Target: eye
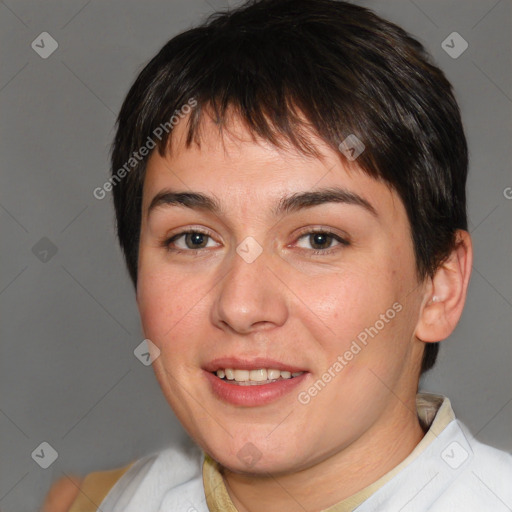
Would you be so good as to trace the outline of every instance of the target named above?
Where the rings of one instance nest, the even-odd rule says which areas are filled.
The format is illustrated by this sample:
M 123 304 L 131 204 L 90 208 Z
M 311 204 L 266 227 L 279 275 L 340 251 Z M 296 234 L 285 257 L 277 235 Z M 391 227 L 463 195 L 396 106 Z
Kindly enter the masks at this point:
M 202 249 L 214 247 L 218 244 L 206 233 L 195 230 L 190 230 L 175 235 L 168 239 L 163 243 L 170 251 L 174 250 L 179 251 L 186 251 Z
M 329 252 L 328 250 L 341 245 L 345 246 L 349 245 L 349 242 L 340 236 L 328 231 L 322 231 L 311 231 L 300 236 L 296 245 L 304 249 L 312 249 L 316 254 Z

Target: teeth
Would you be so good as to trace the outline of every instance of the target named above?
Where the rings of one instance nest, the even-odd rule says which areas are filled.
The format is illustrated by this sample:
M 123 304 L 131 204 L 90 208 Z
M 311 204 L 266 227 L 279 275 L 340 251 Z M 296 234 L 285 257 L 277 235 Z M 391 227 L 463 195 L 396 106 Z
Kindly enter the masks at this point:
M 251 370 L 249 376 L 249 380 L 259 382 L 267 380 L 267 373 L 268 373 L 266 369 L 260 369 L 258 370 Z
M 260 369 L 252 370 L 232 369 L 228 368 L 226 369 L 220 369 L 216 371 L 216 374 L 219 378 L 242 383 L 245 382 L 261 382 L 263 383 L 280 379 L 288 379 L 302 375 L 305 372 L 296 372 L 292 373 L 288 371 L 282 371 L 275 369 Z
M 268 379 L 272 380 L 277 379 L 281 376 L 281 372 L 279 370 L 271 369 L 267 371 L 268 377 Z
M 246 370 L 241 370 L 236 369 L 234 372 L 235 381 L 240 382 L 244 382 L 250 380 L 249 378 L 250 374 L 250 371 Z

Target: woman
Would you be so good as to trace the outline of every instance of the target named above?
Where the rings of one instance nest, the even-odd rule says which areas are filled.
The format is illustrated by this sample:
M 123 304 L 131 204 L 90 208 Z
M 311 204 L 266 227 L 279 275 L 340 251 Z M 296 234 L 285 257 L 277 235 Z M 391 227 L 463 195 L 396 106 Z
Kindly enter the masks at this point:
M 47 510 L 157 511 L 390 510 L 478 510 L 511 506 L 511 456 L 475 441 L 456 418 L 447 397 L 418 393 L 419 376 L 434 365 L 440 341 L 450 336 L 463 310 L 472 264 L 472 244 L 467 228 L 465 195 L 467 148 L 457 104 L 444 74 L 431 64 L 422 46 L 403 30 L 359 6 L 330 0 L 259 0 L 213 17 L 205 24 L 173 38 L 143 70 L 129 92 L 119 116 L 108 189 L 113 191 L 119 239 L 133 283 L 147 343 L 147 352 L 164 395 L 194 443 L 191 447 L 172 447 L 139 460 L 114 474 L 89 475 L 63 506 L 47 504 Z M 54 503 L 77 485 L 54 489 Z

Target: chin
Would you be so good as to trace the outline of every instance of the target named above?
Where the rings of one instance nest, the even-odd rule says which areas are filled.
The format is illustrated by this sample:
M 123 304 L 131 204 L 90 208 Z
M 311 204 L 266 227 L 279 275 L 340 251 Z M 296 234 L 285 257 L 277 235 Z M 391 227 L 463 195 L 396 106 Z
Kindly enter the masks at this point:
M 310 464 L 311 456 L 301 447 L 294 445 L 285 446 L 283 439 L 276 439 L 276 443 L 271 443 L 268 439 L 264 442 L 264 437 L 258 438 L 254 436 L 253 441 L 245 437 L 244 440 L 233 440 L 229 443 L 211 443 L 211 439 L 202 449 L 221 465 L 234 473 L 251 475 L 268 476 L 269 473 L 273 475 L 284 474 L 304 469 Z
M 221 457 L 215 459 L 225 468 L 232 472 L 244 475 L 259 476 L 267 476 L 270 474 L 276 476 L 280 474 L 285 474 L 297 471 L 297 467 L 294 460 L 289 457 L 280 458 L 272 457 L 267 457 L 263 453 L 259 459 L 249 460 L 240 460 L 237 455 L 226 456 L 224 453 Z

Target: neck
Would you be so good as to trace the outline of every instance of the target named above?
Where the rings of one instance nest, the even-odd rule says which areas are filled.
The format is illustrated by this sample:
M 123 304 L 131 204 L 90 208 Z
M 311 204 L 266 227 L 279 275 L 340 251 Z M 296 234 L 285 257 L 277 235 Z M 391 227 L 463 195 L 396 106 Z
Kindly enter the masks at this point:
M 239 512 L 276 512 L 284 510 L 288 512 L 320 511 L 349 497 L 373 483 L 390 471 L 408 456 L 424 436 L 416 414 L 411 412 L 416 410 L 415 399 L 405 407 L 397 407 L 397 411 L 369 429 L 358 439 L 349 446 L 309 468 L 293 473 L 281 475 L 248 476 L 232 472 L 224 467 L 223 478 L 233 503 Z

